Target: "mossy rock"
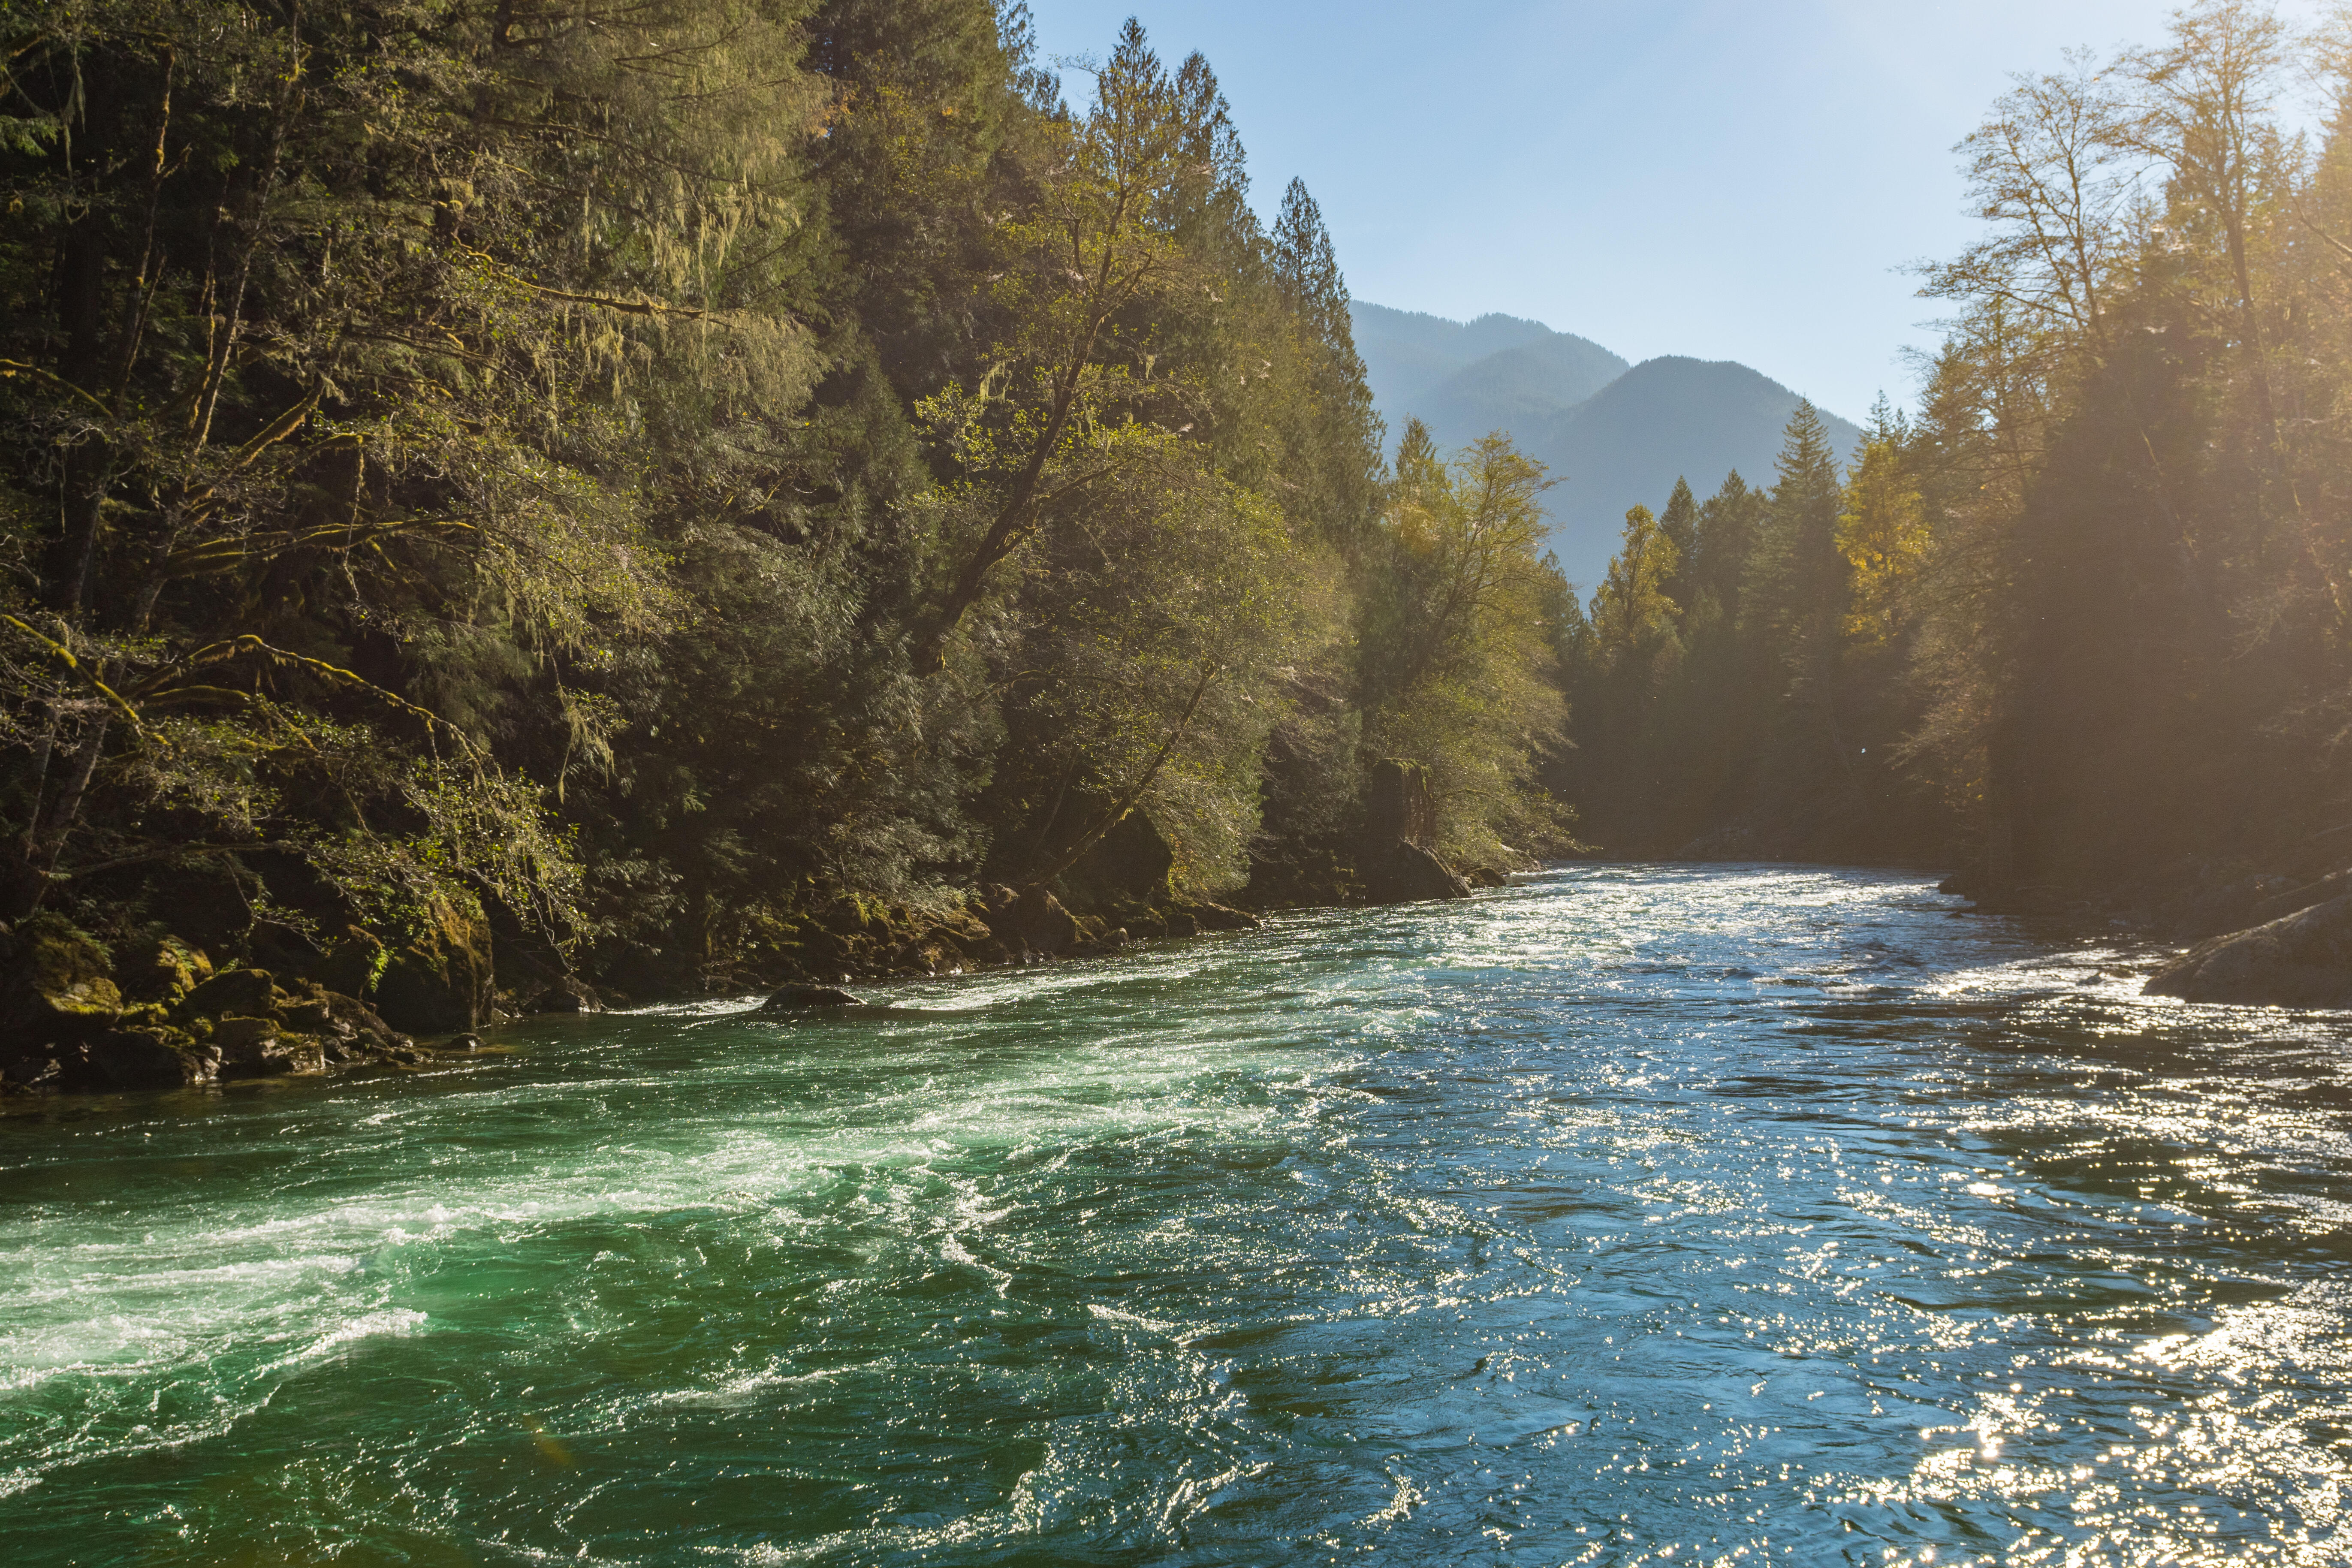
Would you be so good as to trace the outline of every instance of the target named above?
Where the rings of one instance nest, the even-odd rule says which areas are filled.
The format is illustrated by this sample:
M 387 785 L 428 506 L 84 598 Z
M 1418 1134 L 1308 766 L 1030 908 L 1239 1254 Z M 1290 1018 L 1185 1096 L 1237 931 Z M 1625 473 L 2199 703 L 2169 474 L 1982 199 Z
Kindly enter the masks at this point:
M 82 1038 L 111 1026 L 123 1011 L 123 998 L 111 973 L 110 954 L 101 943 L 70 924 L 55 917 L 37 916 L 21 922 L 10 935 L 5 982 L 0 984 L 0 1031 L 20 1037 Z
M 418 936 L 393 951 L 368 999 L 392 1026 L 414 1034 L 447 1034 L 473 1028 L 489 1020 L 493 1004 L 492 928 L 479 909 L 443 900 L 435 906 Z
M 178 1029 L 144 1027 L 110 1029 L 90 1039 L 79 1051 L 79 1061 L 89 1075 L 103 1081 L 79 1086 L 126 1090 L 166 1089 L 195 1086 L 213 1081 L 218 1075 L 222 1056 L 220 1050 Z
M 213 975 L 213 966 L 207 954 L 175 936 L 165 932 L 144 939 L 130 948 L 117 973 L 117 981 L 126 997 L 131 1001 L 173 1005 Z
M 254 1017 L 271 1016 L 285 998 L 268 972 L 252 967 L 220 972 L 188 992 L 173 1010 L 175 1019 L 222 1018 L 234 1016 Z

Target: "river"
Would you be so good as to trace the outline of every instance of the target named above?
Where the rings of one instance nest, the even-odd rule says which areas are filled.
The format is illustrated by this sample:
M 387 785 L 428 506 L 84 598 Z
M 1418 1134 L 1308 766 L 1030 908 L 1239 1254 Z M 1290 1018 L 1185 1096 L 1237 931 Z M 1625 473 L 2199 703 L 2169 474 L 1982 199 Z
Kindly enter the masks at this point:
M 0 1555 L 8 1564 L 2339 1564 L 2352 1560 L 2351 1083 L 2344 1021 L 2140 999 L 2131 953 L 1964 913 L 1917 877 L 1830 868 L 1601 866 L 1559 870 L 1465 903 L 1282 916 L 1262 931 L 1061 966 L 874 987 L 875 1011 L 785 1026 L 719 1004 L 516 1026 L 493 1053 L 417 1074 L 13 1108 L 0 1118 Z

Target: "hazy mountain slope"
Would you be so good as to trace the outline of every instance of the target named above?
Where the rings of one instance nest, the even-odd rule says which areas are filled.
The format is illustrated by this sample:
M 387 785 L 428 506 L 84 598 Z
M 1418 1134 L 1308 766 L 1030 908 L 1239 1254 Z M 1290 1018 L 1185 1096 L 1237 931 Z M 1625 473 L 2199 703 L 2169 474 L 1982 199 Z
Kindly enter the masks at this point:
M 1565 334 L 1553 335 L 1488 355 L 1457 371 L 1421 395 L 1413 411 L 1424 419 L 1441 444 L 1460 446 L 1496 429 L 1523 430 L 1540 421 L 1557 421 L 1628 371 L 1628 362 L 1587 340 Z
M 1500 427 L 1563 480 L 1549 495 L 1554 548 L 1570 579 L 1588 592 L 1602 576 L 1627 510 L 1636 503 L 1662 509 L 1677 477 L 1686 477 L 1703 500 L 1736 468 L 1751 484 L 1770 485 L 1784 427 L 1799 399 L 1796 393 L 1742 364 L 1669 355 L 1633 367 L 1599 344 L 1534 322 L 1494 314 L 1465 323 L 1359 301 L 1353 305 L 1356 342 L 1392 442 L 1409 416 L 1423 417 L 1442 445 L 1456 447 Z M 1822 413 L 1841 456 L 1851 453 L 1860 435 L 1854 425 Z
M 1677 477 L 1686 477 L 1702 500 L 1736 468 L 1752 485 L 1770 485 L 1785 425 L 1800 401 L 1797 394 L 1743 364 L 1668 356 L 1638 364 L 1576 409 L 1514 430 L 1523 449 L 1547 463 L 1562 481 L 1549 495 L 1554 549 L 1570 578 L 1589 591 L 1603 575 L 1627 510 L 1636 503 L 1662 510 Z M 1834 449 L 1843 457 L 1853 451 L 1862 434 L 1855 426 L 1822 410 Z
M 1417 413 L 1432 390 L 1468 366 L 1503 352 L 1551 340 L 1587 348 L 1614 362 L 1620 373 L 1627 363 L 1584 341 L 1554 331 L 1541 323 L 1493 313 L 1465 323 L 1421 313 L 1400 310 L 1359 300 L 1350 306 L 1355 342 L 1367 365 L 1368 378 L 1376 404 L 1398 430 L 1407 414 Z

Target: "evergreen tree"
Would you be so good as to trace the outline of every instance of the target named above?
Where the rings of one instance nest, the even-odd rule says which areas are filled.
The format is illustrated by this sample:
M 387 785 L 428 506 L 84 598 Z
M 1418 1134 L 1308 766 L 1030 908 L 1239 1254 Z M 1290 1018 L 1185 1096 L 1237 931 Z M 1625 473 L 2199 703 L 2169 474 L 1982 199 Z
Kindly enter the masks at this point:
M 1678 543 L 1646 507 L 1637 506 L 1628 511 L 1619 550 L 1612 558 L 1602 583 L 1593 596 L 1590 616 L 1597 657 L 1609 665 L 1653 658 L 1661 646 L 1674 639 L 1681 607 L 1667 591 L 1681 573 L 1683 558 Z M 1689 503 L 1688 487 L 1677 485 L 1676 499 Z M 1687 506 L 1688 516 L 1695 521 L 1696 506 Z
M 1700 559 L 1699 535 L 1700 508 L 1686 479 L 1678 476 L 1674 490 L 1657 521 L 1665 538 L 1675 551 L 1675 565 L 1663 584 L 1663 590 L 1683 610 L 1691 608 L 1697 587 L 1696 573 Z
M 1763 660 L 1781 672 L 1781 698 L 1812 706 L 1829 700 L 1848 594 L 1846 563 L 1838 548 L 1837 529 L 1843 500 L 1835 457 L 1819 413 L 1809 401 L 1801 401 L 1786 429 L 1774 487 L 1742 589 L 1742 622 L 1759 647 Z
M 1688 571 L 1694 609 L 1702 597 L 1711 600 L 1718 616 L 1727 624 L 1735 623 L 1740 607 L 1740 591 L 1747 579 L 1756 543 L 1763 531 L 1769 499 L 1764 492 L 1751 489 L 1736 470 L 1728 474 L 1719 490 L 1702 506 L 1696 533 L 1696 541 Z
M 1852 606 L 1845 630 L 1849 638 L 1864 646 L 1882 647 L 1895 639 L 1906 616 L 1905 598 L 1917 578 L 1931 542 L 1923 499 L 1908 467 L 1904 423 L 1881 397 L 1846 485 L 1845 503 L 1837 523 L 1837 543 L 1851 573 Z

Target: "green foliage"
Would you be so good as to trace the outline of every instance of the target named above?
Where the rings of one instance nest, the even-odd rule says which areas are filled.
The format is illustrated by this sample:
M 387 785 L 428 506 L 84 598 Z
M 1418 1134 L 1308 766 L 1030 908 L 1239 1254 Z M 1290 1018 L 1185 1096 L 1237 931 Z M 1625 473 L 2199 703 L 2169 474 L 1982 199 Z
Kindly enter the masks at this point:
M 1671 847 L 1677 834 L 1735 826 L 1774 853 L 1977 862 L 1983 887 L 2150 887 L 2180 877 L 2183 857 L 2316 870 L 2342 864 L 2333 839 L 2347 797 L 2347 573 L 2352 573 L 2352 384 L 2351 79 L 2340 36 L 2294 37 L 2262 4 L 2209 0 L 2178 12 L 2162 44 L 2018 80 L 1958 150 L 1988 232 L 1951 261 L 1925 268 L 1922 291 L 1956 310 L 1926 374 L 1916 420 L 1882 408 L 1843 478 L 1816 423 L 1800 412 L 1768 500 L 1734 483 L 1699 510 L 1696 563 L 1680 595 L 1689 654 L 1674 678 L 1637 700 L 1613 696 L 1597 628 L 1570 671 L 1580 748 L 1563 778 L 1612 846 Z M 2297 79 L 2329 83 L 2338 111 L 2315 144 L 2287 136 L 2274 114 Z
M 531 926 L 635 986 L 725 983 L 805 909 L 956 903 L 981 876 L 1048 885 L 1126 814 L 1149 816 L 1192 893 L 1230 890 L 1295 835 L 1339 832 L 1369 757 L 1451 748 L 1452 840 L 1475 849 L 1528 814 L 1527 760 L 1557 723 L 1535 603 L 1533 474 L 1499 448 L 1391 509 L 1344 281 L 1311 196 L 1294 184 L 1269 235 L 1250 210 L 1242 142 L 1205 59 L 1166 69 L 1131 23 L 1074 110 L 1037 60 L 1025 7 L 969 0 L 667 0 L 615 13 L 385 3 L 295 16 L 229 0 L 96 0 L 2 15 L 0 302 L 0 799 L 6 802 L 5 915 L 61 904 L 95 929 L 182 919 L 234 945 L 279 930 L 419 931 L 448 910 L 483 910 L 504 942 Z
M 1364 743 L 1375 754 L 1419 764 L 1440 811 L 1440 848 L 1471 864 L 1508 863 L 1532 844 L 1549 845 L 1565 837 L 1563 819 L 1536 780 L 1536 765 L 1560 731 L 1564 706 L 1551 675 L 1544 611 L 1559 573 L 1542 558 L 1544 469 L 1499 436 L 1488 437 L 1446 462 L 1439 458 L 1424 426 L 1413 420 L 1399 443 L 1391 499 L 1379 535 L 1378 566 L 1362 601 Z
M 1682 576 L 1683 549 L 1646 506 L 1635 506 L 1627 514 L 1621 545 L 1593 598 L 1591 616 L 1595 655 L 1609 665 L 1654 658 L 1663 645 L 1674 639 L 1682 606 L 1669 591 Z M 1677 531 L 1695 534 L 1696 509 L 1686 485 L 1678 485 L 1675 499 L 1683 507 L 1679 514 L 1671 504 L 1668 511 L 1683 525 Z

